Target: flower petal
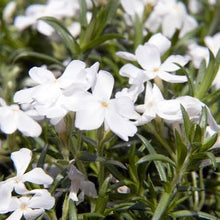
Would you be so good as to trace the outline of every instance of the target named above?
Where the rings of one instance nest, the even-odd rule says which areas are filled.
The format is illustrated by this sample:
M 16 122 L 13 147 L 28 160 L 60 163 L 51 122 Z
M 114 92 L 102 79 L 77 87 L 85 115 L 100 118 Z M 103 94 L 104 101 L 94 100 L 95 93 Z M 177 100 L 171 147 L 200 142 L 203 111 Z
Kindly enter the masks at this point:
M 155 45 L 157 48 L 158 46 L 159 52 L 160 50 L 160 55 L 162 55 L 169 49 L 171 45 L 171 41 L 163 35 L 160 33 L 156 33 L 158 34 L 154 34 L 148 41 L 148 43 Z
M 22 176 L 23 181 L 26 181 L 31 182 L 37 184 L 51 184 L 53 182 L 53 178 L 47 174 L 45 172 L 42 168 L 39 168 L 37 167 L 23 175 L 23 178 Z
M 17 124 L 18 130 L 20 130 L 24 135 L 33 137 L 37 137 L 41 134 L 42 130 L 41 126 L 34 120 L 23 112 L 21 111 L 20 110 Z
M 2 106 L 4 107 L 0 107 L 0 127 L 3 132 L 7 134 L 12 134 L 17 128 L 17 122 L 18 118 L 17 111 L 19 111 L 18 108 L 13 111 L 14 110 L 10 108 L 12 107 L 6 106 Z
M 132 64 L 126 64 L 119 70 L 119 74 L 121 75 L 129 78 L 129 83 L 132 84 L 141 84 L 141 80 L 143 82 L 147 80 L 149 80 L 152 78 L 149 78 L 146 74 L 144 70 L 137 67 Z
M 132 61 L 136 61 L 136 56 L 134 54 L 127 52 L 122 51 L 118 51 L 117 53 L 116 51 L 116 55 L 121 58 L 127 60 Z
M 33 208 L 40 208 L 48 210 L 52 208 L 53 207 L 55 203 L 55 199 L 47 190 L 43 189 L 38 189 L 30 191 L 30 193 L 34 193 L 34 195 L 30 200 L 28 206 L 28 207 Z
M 118 136 L 122 139 L 126 141 L 128 141 L 128 137 L 130 136 L 134 136 L 137 131 L 137 130 L 136 126 L 132 122 L 127 119 L 122 117 L 116 112 L 111 111 L 107 111 L 106 115 L 105 120 L 109 128 Z
M 100 72 L 99 70 L 99 74 L 98 74 L 96 83 L 94 87 L 93 94 L 95 96 L 102 101 L 108 101 L 110 98 L 111 97 L 114 84 L 114 79 L 112 75 L 109 72 L 101 70 Z
M 32 210 L 32 209 L 25 210 L 23 214 L 25 218 L 26 219 L 30 220 L 34 220 L 39 216 L 44 213 L 44 209 L 40 208 L 42 209 L 36 209 Z
M 86 64 L 82 61 L 78 60 L 74 60 L 70 62 L 67 66 L 61 77 L 58 79 L 63 78 L 75 78 L 76 74 L 77 76 L 79 72 L 86 67 Z
M 23 212 L 19 209 L 15 210 L 6 220 L 20 220 L 22 218 Z
M 80 129 L 83 130 L 91 130 L 99 128 L 102 124 L 104 120 L 104 118 L 105 110 L 100 101 L 100 103 L 96 102 L 98 103 L 92 103 L 90 104 L 90 108 L 88 109 L 81 110 L 76 112 L 75 126 Z
M 20 176 L 24 174 L 27 168 L 28 167 L 32 157 L 32 151 L 28 150 L 30 149 L 24 148 L 19 149 L 21 150 L 12 153 L 11 156 L 11 160 L 13 161 L 16 171 L 17 176 Z
M 129 97 L 124 97 L 126 96 L 122 97 L 121 97 L 114 99 L 111 100 L 111 105 L 112 103 L 113 107 L 117 113 L 118 112 L 121 116 L 128 118 L 126 119 L 135 119 L 139 116 L 138 115 L 135 111 L 134 109 L 134 105 L 132 101 Z
M 176 63 L 181 64 L 179 65 L 184 66 L 189 60 L 189 58 L 185 56 L 177 55 L 172 55 L 170 56 L 169 56 L 161 66 L 160 69 L 161 70 L 168 72 L 173 72 L 179 69 L 181 68 L 174 63 Z
M 146 70 L 151 70 L 154 68 L 159 68 L 161 63 L 160 56 L 160 52 L 158 48 L 154 45 L 147 43 L 144 45 L 139 45 L 136 50 L 135 52 L 137 59 L 138 63 Z
M 11 194 L 12 188 L 10 187 L 11 186 L 6 183 L 8 182 L 2 182 L 0 185 L 0 213 L 4 213 L 9 211 L 7 211 L 9 205 L 11 201 Z
M 33 100 L 33 95 L 35 91 L 36 88 L 34 87 L 32 88 L 24 89 L 20 90 L 15 93 L 13 98 L 14 102 L 16 102 L 20 104 L 23 103 L 31 103 Z
M 173 83 L 183 83 L 187 81 L 188 80 L 186 76 L 182 75 L 176 75 L 166 72 L 160 71 L 159 73 L 158 71 L 158 76 L 165 81 Z
M 44 67 L 34 67 L 30 69 L 29 72 L 30 77 L 36 82 L 40 84 L 49 82 L 55 80 L 54 74 L 50 71 L 48 70 Z
M 96 198 L 97 196 L 97 190 L 96 192 L 95 184 L 93 182 L 89 181 L 83 181 L 80 183 L 80 187 L 81 191 L 83 191 L 85 195 L 87 195 L 89 197 Z

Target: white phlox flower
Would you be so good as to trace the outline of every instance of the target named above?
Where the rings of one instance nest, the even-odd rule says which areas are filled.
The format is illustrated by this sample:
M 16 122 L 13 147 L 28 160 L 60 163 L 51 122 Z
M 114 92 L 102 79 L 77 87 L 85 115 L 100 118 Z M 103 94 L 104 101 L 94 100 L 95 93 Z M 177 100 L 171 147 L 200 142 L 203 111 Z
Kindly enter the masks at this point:
M 40 114 L 38 115 L 43 115 L 51 119 L 57 119 L 52 123 L 54 124 L 58 123 L 66 114 L 69 111 L 76 111 L 78 107 L 78 103 L 82 100 L 85 91 L 93 87 L 96 79 L 96 75 L 99 67 L 99 63 L 96 63 L 87 69 L 84 62 L 78 60 L 74 60 L 68 64 L 64 72 L 59 78 L 55 78 L 54 74 L 50 71 L 44 68 L 40 67 L 34 67 L 30 69 L 29 74 L 33 81 L 39 84 L 33 87 L 21 90 L 15 93 L 14 97 L 14 101 L 23 104 L 31 104 L 34 109 Z
M 189 116 L 190 120 L 191 120 L 197 123 L 198 122 L 202 112 L 202 107 L 206 107 L 207 111 L 207 115 L 208 123 L 209 124 L 211 129 L 217 132 L 220 128 L 219 126 L 212 115 L 210 109 L 202 102 L 198 99 L 194 97 L 188 96 L 183 96 L 175 99 L 169 100 L 163 100 L 158 103 L 157 114 L 157 115 L 165 120 L 169 123 L 172 123 L 177 122 L 182 123 L 183 119 L 181 109 L 181 105 L 184 107 Z
M 209 62 L 209 53 L 208 48 L 199 45 L 194 42 L 191 42 L 188 46 L 188 53 L 190 57 L 190 59 L 191 59 L 194 66 L 194 67 L 198 69 L 200 66 L 202 61 L 205 60 L 207 66 Z
M 175 75 L 170 72 L 175 72 L 181 68 L 174 63 L 179 63 L 183 67 L 189 60 L 188 56 L 174 55 L 169 56 L 162 64 L 161 61 L 161 55 L 165 50 L 164 44 L 159 44 L 162 45 L 161 49 L 155 45 L 149 42 L 148 42 L 143 45 L 138 46 L 135 52 L 134 58 L 140 65 L 143 69 L 137 67 L 132 64 L 126 64 L 120 69 L 119 73 L 123 76 L 129 77 L 129 84 L 133 84 L 141 77 L 144 82 L 158 77 L 165 81 L 173 83 L 182 83 L 187 81 L 187 76 Z
M 9 212 L 13 212 L 12 213 L 6 220 L 18 220 L 22 218 L 23 215 L 26 220 L 31 220 L 35 219 L 45 212 L 45 210 L 49 210 L 54 206 L 55 202 L 55 200 L 47 190 L 43 189 L 37 189 L 29 192 L 29 195 L 22 196 L 18 198 L 18 197 L 13 196 L 10 198 L 10 202 L 7 208 L 3 209 L 0 208 L 0 212 L 1 214 L 5 214 Z M 33 195 L 33 196 L 30 195 L 34 194 Z
M 84 195 L 89 196 L 87 197 L 96 198 L 97 196 L 97 192 L 94 183 L 90 181 L 86 180 L 85 176 L 73 165 L 71 165 L 68 175 L 69 179 L 71 180 L 71 184 L 69 198 L 73 200 L 74 201 L 79 202 L 76 204 L 78 204 L 84 200 Z M 80 189 L 80 191 L 81 191 L 79 195 L 77 195 Z
M 109 129 L 118 136 L 127 142 L 129 136 L 132 136 L 136 133 L 137 129 L 133 122 L 128 119 L 134 119 L 137 117 L 137 113 L 134 110 L 134 106 L 132 100 L 128 97 L 122 97 L 111 99 L 112 89 L 113 91 L 114 80 L 112 76 L 109 72 L 100 70 L 97 78 L 96 83 L 92 91 L 92 93 L 88 93 L 86 99 L 78 105 L 80 110 L 76 112 L 75 126 L 82 130 L 91 130 L 99 128 L 104 122 L 105 130 Z
M 216 33 L 215 35 L 211 36 L 206 36 L 204 39 L 206 46 L 211 50 L 214 55 L 215 56 L 216 56 L 220 48 L 220 32 Z
M 135 108 L 137 112 L 142 113 L 142 115 L 137 119 L 136 123 L 137 125 L 141 125 L 145 124 L 149 122 L 157 116 L 157 112 L 158 104 L 160 101 L 164 100 L 163 96 L 160 90 L 155 83 L 153 86 L 150 82 L 147 82 L 145 94 L 144 104 L 138 105 Z
M 157 4 L 155 6 L 153 10 L 145 24 L 145 27 L 149 29 L 150 31 L 155 32 L 159 29 L 160 25 L 162 28 L 162 33 L 169 38 L 171 38 L 175 32 L 175 31 L 179 29 L 180 31 L 179 37 L 183 37 L 186 33 L 192 30 L 198 26 L 198 25 L 196 21 L 192 16 L 188 15 L 184 3 L 174 0 L 159 0 Z
M 144 44 L 149 43 L 157 47 L 159 51 L 161 56 L 169 49 L 171 45 L 171 41 L 166 37 L 162 34 L 161 33 L 157 33 L 157 34 L 152 35 L 148 41 Z M 116 55 L 123 59 L 131 61 L 137 61 L 137 59 L 136 55 L 131 53 L 122 51 L 118 51 L 117 53 L 116 51 Z
M 11 160 L 13 161 L 16 171 L 16 176 L 8 179 L 4 181 L 0 182 L 0 192 L 3 192 L 2 189 L 8 189 L 9 194 L 10 193 L 14 190 L 16 193 L 20 194 L 24 194 L 29 193 L 25 185 L 25 182 L 29 182 L 42 185 L 45 184 L 50 185 L 53 181 L 53 179 L 47 174 L 45 172 L 42 168 L 37 167 L 26 173 L 25 172 L 27 169 L 30 163 L 32 156 L 32 151 L 26 148 L 23 148 L 18 151 L 12 153 L 11 156 Z M 0 198 L 0 204 L 9 202 L 9 200 L 5 199 L 9 196 L 6 196 L 6 198 L 1 197 Z
M 25 15 L 20 15 L 15 18 L 14 24 L 19 30 L 23 30 L 28 27 L 32 25 L 36 26 L 37 30 L 41 33 L 47 36 L 51 36 L 54 31 L 54 29 L 49 25 L 46 22 L 37 20 L 41 17 L 47 16 L 54 17 L 58 19 L 64 18 L 67 17 L 71 17 L 78 14 L 79 10 L 79 4 L 77 0 L 62 0 L 64 1 L 56 0 L 49 0 L 46 5 L 40 4 L 35 4 L 28 6 L 25 12 Z
M 41 134 L 42 130 L 41 126 L 33 119 L 29 116 L 23 111 L 22 111 L 18 105 L 14 104 L 8 106 L 3 99 L 1 99 L 0 114 L 0 127 L 1 131 L 7 134 L 11 134 L 18 130 L 24 134 L 26 136 L 37 137 Z
M 203 7 L 202 3 L 198 0 L 192 0 L 188 1 L 188 7 L 190 12 L 194 14 L 201 12 L 201 11 Z
M 7 23 L 11 23 L 12 22 L 12 18 L 14 13 L 16 9 L 16 5 L 17 5 L 16 1 L 11 1 L 4 7 L 3 12 L 3 17 L 4 21 L 9 22 Z

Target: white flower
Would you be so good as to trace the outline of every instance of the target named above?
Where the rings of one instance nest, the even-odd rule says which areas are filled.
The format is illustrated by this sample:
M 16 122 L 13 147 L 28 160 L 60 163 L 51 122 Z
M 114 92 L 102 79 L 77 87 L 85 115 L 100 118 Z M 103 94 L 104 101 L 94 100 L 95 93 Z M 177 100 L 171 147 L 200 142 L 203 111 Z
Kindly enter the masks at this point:
M 89 197 L 96 198 L 97 196 L 97 194 L 94 183 L 93 183 L 90 181 L 86 180 L 85 176 L 78 170 L 75 166 L 71 165 L 70 170 L 68 174 L 69 179 L 71 180 L 71 184 L 69 198 L 75 201 L 81 202 L 82 201 L 84 200 L 84 195 L 86 195 Z M 77 197 L 77 195 L 80 189 L 81 191 L 80 193 Z M 79 197 L 80 199 L 81 201 L 79 201 Z
M 19 106 L 14 104 L 9 106 L 8 107 L 2 98 L 1 100 L 2 106 L 0 106 L 0 128 L 3 132 L 7 134 L 11 134 L 17 130 L 17 129 L 21 132 L 26 136 L 36 137 L 40 135 L 42 130 L 39 124 L 35 121 L 19 108 Z
M 162 33 L 170 39 L 178 28 L 180 31 L 179 37 L 183 36 L 188 32 L 194 29 L 198 25 L 196 21 L 192 16 L 188 15 L 186 9 L 185 5 L 181 2 L 174 0 L 159 0 L 149 17 L 145 24 L 146 28 L 147 28 L 153 32 L 156 32 L 161 25 L 162 27 Z
M 23 148 L 18 151 L 14 152 L 11 154 L 11 158 L 14 164 L 16 171 L 16 176 L 8 179 L 2 182 L 0 182 L 0 192 L 2 187 L 4 188 L 7 186 L 9 191 L 12 192 L 14 188 L 16 193 L 23 194 L 30 192 L 26 189 L 25 182 L 29 182 L 42 185 L 45 184 L 51 184 L 53 181 L 52 177 L 46 174 L 42 168 L 37 167 L 26 173 L 25 172 L 27 169 L 30 163 L 32 157 L 32 153 L 29 149 L 25 148 Z
M 135 108 L 137 112 L 142 113 L 143 113 L 138 119 L 136 122 L 137 125 L 141 125 L 145 124 L 149 122 L 156 117 L 158 104 L 160 101 L 164 100 L 163 96 L 160 90 L 155 83 L 153 86 L 153 88 L 151 82 L 147 82 L 145 95 L 144 104 L 138 105 Z
M 192 0 L 188 2 L 188 7 L 190 12 L 195 14 L 201 12 L 201 11 L 203 7 L 202 3 L 198 0 Z
M 165 63 L 161 63 L 161 54 L 160 49 L 156 46 L 150 43 L 146 43 L 143 45 L 139 45 L 136 50 L 135 52 L 135 56 L 137 61 L 143 69 L 141 69 L 137 67 L 132 64 L 126 64 L 121 68 L 119 72 L 122 76 L 126 76 L 129 77 L 129 83 L 132 84 L 140 77 L 145 81 L 153 79 L 156 77 L 158 77 L 165 81 L 173 83 L 182 83 L 187 81 L 187 77 L 185 76 L 175 75 L 170 73 L 170 72 L 174 72 L 181 68 L 174 63 L 176 63 L 181 64 L 179 65 L 184 66 L 188 61 L 188 57 L 186 57 L 179 55 L 172 55 L 167 58 L 164 62 Z
M 33 81 L 39 84 L 31 88 L 21 90 L 15 93 L 14 97 L 14 101 L 23 104 L 31 104 L 32 110 L 34 109 L 41 115 L 51 119 L 53 124 L 57 123 L 65 116 L 68 111 L 75 111 L 78 107 L 78 103 L 82 100 L 83 92 L 94 86 L 99 65 L 99 63 L 96 63 L 90 67 L 86 69 L 85 63 L 79 60 L 75 60 L 70 62 L 63 73 L 59 78 L 55 78 L 54 74 L 50 71 L 42 67 L 34 67 L 30 69 L 29 74 Z
M 41 17 L 47 16 L 54 17 L 58 19 L 64 18 L 67 17 L 71 17 L 75 15 L 79 12 L 79 2 L 76 0 L 49 0 L 46 5 L 40 4 L 35 4 L 28 6 L 25 12 L 25 15 L 20 15 L 15 18 L 14 24 L 19 30 L 23 30 L 29 26 L 33 25 L 36 26 L 37 30 L 41 33 L 47 36 L 53 35 L 54 29 L 44 21 L 41 21 L 37 20 Z
M 111 74 L 105 71 L 100 71 L 97 77 L 96 83 L 92 92 L 92 94 L 88 93 L 87 100 L 83 100 L 80 104 L 79 108 L 80 110 L 76 112 L 76 117 L 75 126 L 82 130 L 91 130 L 99 128 L 104 122 L 105 130 L 109 129 L 113 131 L 117 135 L 124 140 L 128 141 L 128 136 L 133 136 L 137 130 L 136 126 L 128 119 L 133 119 L 137 117 L 135 113 L 133 104 L 132 100 L 127 97 L 123 97 L 112 99 L 110 99 L 113 90 L 114 80 Z
M 4 21 L 5 21 L 9 23 L 12 21 L 12 17 L 16 9 L 16 5 L 17 5 L 16 1 L 10 1 L 5 7 L 3 11 L 3 17 Z
M 159 33 L 152 35 L 150 39 L 145 44 L 149 43 L 157 47 L 159 51 L 161 56 L 170 48 L 171 44 L 170 40 L 165 37 L 165 36 L 160 33 Z M 126 60 L 133 61 L 137 61 L 137 59 L 136 55 L 131 53 L 122 51 L 119 51 L 115 54 L 118 56 Z
M 220 48 L 220 32 L 217 33 L 213 36 L 206 36 L 204 39 L 206 46 L 211 50 L 214 55 L 215 56 L 216 56 Z
M 196 44 L 196 43 L 193 42 L 188 45 L 188 54 L 190 55 L 192 62 L 196 69 L 197 67 L 197 70 L 200 66 L 202 61 L 204 60 L 206 61 L 206 65 L 208 65 L 209 61 L 209 52 L 207 48 Z
M 209 124 L 211 129 L 215 131 L 219 131 L 219 126 L 216 122 L 211 113 L 211 112 L 207 106 L 198 99 L 190 96 L 184 96 L 171 100 L 164 100 L 159 102 L 158 104 L 157 111 L 157 115 L 165 120 L 170 123 L 178 122 L 182 124 L 183 120 L 181 109 L 181 105 L 184 107 L 189 116 L 189 118 L 197 123 L 198 122 L 202 112 L 202 107 L 206 107 L 207 111 L 207 115 L 208 123 Z
M 55 200 L 47 190 L 41 189 L 36 189 L 38 190 L 33 190 L 28 193 L 33 194 L 35 195 L 31 196 L 23 196 L 19 198 L 18 198 L 14 196 L 10 198 L 10 202 L 7 208 L 5 209 L 0 209 L 0 214 L 5 214 L 9 212 L 13 212 L 12 213 L 7 219 L 8 220 L 18 220 L 22 218 L 22 216 L 24 216 L 26 220 L 31 220 L 35 219 L 40 215 L 44 213 L 45 209 L 47 210 L 51 209 L 54 205 L 55 204 Z

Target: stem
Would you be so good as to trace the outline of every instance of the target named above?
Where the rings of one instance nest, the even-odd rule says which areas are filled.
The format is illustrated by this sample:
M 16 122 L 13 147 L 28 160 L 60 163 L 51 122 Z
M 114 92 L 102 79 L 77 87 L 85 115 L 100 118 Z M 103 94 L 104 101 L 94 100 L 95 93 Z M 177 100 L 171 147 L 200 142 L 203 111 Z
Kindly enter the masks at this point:
M 173 178 L 172 182 L 168 185 L 167 190 L 164 192 L 163 193 L 161 197 L 157 207 L 152 218 L 152 220 L 160 220 L 163 215 L 167 209 L 167 208 L 169 205 L 172 198 L 173 197 L 175 196 L 177 189 L 176 191 L 177 186 L 181 181 L 186 170 L 189 162 L 188 157 L 189 159 L 190 152 L 189 152 L 185 160 L 185 161 L 181 167 L 177 170 L 176 174 Z
M 104 150 L 103 135 L 104 137 L 103 127 L 102 127 L 97 130 L 97 152 L 99 157 L 102 158 L 103 158 L 104 154 Z M 98 178 L 99 186 L 101 186 L 103 184 L 104 180 L 104 165 L 103 161 L 99 161 L 98 168 L 99 173 L 98 174 Z
M 200 187 L 202 190 L 200 194 L 200 202 L 198 206 L 198 210 L 202 210 L 200 209 L 202 208 L 205 201 L 205 194 L 204 187 L 205 189 L 203 178 L 203 169 L 200 169 L 199 171 L 199 175 Z
M 170 147 L 171 146 L 167 143 L 166 139 L 161 136 L 155 129 L 152 124 L 149 123 L 144 126 L 148 129 L 147 130 L 151 132 L 163 146 L 167 151 L 173 160 L 175 161 L 176 157 L 175 153 L 174 153 Z
M 199 194 L 197 190 L 196 190 L 193 192 L 194 196 L 194 210 L 198 210 L 197 209 L 199 202 Z M 191 173 L 192 177 L 192 179 L 193 187 L 197 187 L 196 175 L 195 171 Z
M 56 214 L 54 210 L 51 210 L 47 212 L 47 214 L 50 218 L 50 220 L 57 220 Z

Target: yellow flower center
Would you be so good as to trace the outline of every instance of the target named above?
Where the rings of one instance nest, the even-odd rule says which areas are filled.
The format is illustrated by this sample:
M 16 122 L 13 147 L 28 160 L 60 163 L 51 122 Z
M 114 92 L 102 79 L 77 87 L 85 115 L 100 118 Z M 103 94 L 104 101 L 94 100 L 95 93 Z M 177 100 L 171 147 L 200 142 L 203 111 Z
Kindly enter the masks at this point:
M 23 203 L 22 205 L 21 203 L 20 210 L 24 211 L 28 208 L 27 204 Z
M 153 72 L 158 72 L 159 71 L 159 67 L 158 69 L 157 67 L 153 69 Z
M 106 102 L 103 102 L 101 103 L 102 107 L 106 107 L 104 108 L 108 107 L 108 104 Z

